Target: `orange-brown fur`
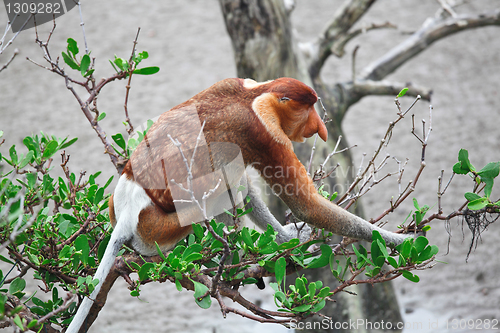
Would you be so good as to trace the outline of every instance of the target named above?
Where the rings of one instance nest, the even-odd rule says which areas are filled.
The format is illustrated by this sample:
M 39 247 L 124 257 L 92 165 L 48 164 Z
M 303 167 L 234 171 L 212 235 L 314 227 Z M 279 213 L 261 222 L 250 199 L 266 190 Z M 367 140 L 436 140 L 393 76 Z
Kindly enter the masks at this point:
M 169 243 L 175 238 L 179 239 L 185 236 L 190 230 L 180 226 L 174 216 L 175 209 L 168 184 L 164 184 L 164 174 L 165 162 L 170 162 L 166 155 L 169 149 L 178 149 L 162 134 L 173 112 L 182 112 L 183 108 L 195 105 L 201 122 L 205 121 L 204 134 L 207 142 L 232 142 L 237 144 L 242 151 L 245 164 L 262 163 L 255 168 L 287 165 L 300 170 L 301 176 L 297 179 L 265 179 L 270 183 L 292 184 L 297 181 L 301 184 L 307 183 L 308 192 L 315 192 L 313 185 L 291 148 L 291 140 L 300 142 L 318 132 L 325 141 L 327 136 L 326 128 L 313 107 L 317 99 L 315 92 L 310 88 L 295 79 L 284 78 L 257 85 L 252 89 L 245 89 L 243 79 L 227 79 L 218 83 L 162 115 L 152 127 L 133 155 L 130 162 L 125 167 L 123 173 L 141 185 L 155 204 L 139 216 L 138 232 L 143 241 L 150 243 Z M 256 110 L 252 110 L 252 104 L 259 96 L 264 98 Z M 156 189 L 154 185 L 163 182 L 165 189 Z M 113 211 L 113 203 L 111 199 L 109 209 Z M 272 117 L 277 121 L 269 125 Z M 154 147 L 163 147 L 155 150 Z
M 299 81 L 289 78 L 282 78 L 276 80 L 258 84 L 251 81 L 239 79 L 227 79 L 217 83 L 183 103 L 164 113 L 152 127 L 131 158 L 124 170 L 125 175 L 143 187 L 155 206 L 143 212 L 139 218 L 138 232 L 143 241 L 150 243 L 170 243 L 174 239 L 183 238 L 189 230 L 180 226 L 175 216 L 175 210 L 170 190 L 164 179 L 165 168 L 172 169 L 172 165 L 182 168 L 182 163 L 172 161 L 167 152 L 177 148 L 165 136 L 164 131 L 171 122 L 185 121 L 183 111 L 195 107 L 201 123 L 205 122 L 204 135 L 208 145 L 213 142 L 229 142 L 237 144 L 241 150 L 245 165 L 251 165 L 263 174 L 267 170 L 265 180 L 271 186 L 278 185 L 285 189 L 280 197 L 298 218 L 304 221 L 340 234 L 356 237 L 358 230 L 349 231 L 353 226 L 352 220 L 361 220 L 318 195 L 311 179 L 293 151 L 291 141 L 301 142 L 316 133 L 326 142 L 327 136 L 326 127 L 316 112 L 314 105 L 318 99 L 314 90 Z M 360 238 L 371 238 L 371 230 L 365 227 Z M 278 173 L 279 169 L 286 167 L 294 172 Z M 212 170 L 197 170 L 202 174 L 206 174 Z M 214 170 L 217 161 L 207 168 Z M 161 187 L 154 188 L 158 181 Z M 186 135 L 190 134 L 187 127 Z M 363 224 L 367 222 L 355 222 Z

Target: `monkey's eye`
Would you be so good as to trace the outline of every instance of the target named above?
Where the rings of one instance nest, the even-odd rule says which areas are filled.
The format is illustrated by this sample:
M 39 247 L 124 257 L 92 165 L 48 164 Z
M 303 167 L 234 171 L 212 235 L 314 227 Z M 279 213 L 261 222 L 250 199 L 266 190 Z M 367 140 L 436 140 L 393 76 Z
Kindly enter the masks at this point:
M 290 98 L 286 97 L 282 97 L 278 100 L 281 102 L 285 102 L 290 100 Z

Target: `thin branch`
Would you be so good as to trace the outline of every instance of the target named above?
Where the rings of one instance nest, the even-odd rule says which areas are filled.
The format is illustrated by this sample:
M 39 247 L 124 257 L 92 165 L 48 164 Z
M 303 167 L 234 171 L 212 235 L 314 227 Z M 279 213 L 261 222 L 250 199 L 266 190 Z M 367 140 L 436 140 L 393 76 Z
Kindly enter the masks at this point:
M 0 68 L 0 72 L 1 72 L 9 66 L 10 64 L 19 53 L 19 50 L 16 48 L 14 51 L 14 52 L 9 60 Z
M 7 43 L 5 45 L 4 42 L 5 38 L 12 25 L 13 21 L 7 23 L 5 31 L 1 39 L 0 40 L 0 54 L 2 54 L 4 50 L 8 48 L 13 42 L 24 28 L 28 22 L 32 17 L 35 14 L 32 14 L 28 16 L 28 17 L 21 27 Z M 15 20 L 18 16 L 17 16 L 13 19 Z
M 404 41 L 392 49 L 383 56 L 365 68 L 360 78 L 365 79 L 378 81 L 384 78 L 409 60 L 428 48 L 431 44 L 443 38 L 458 32 L 470 29 L 475 28 L 493 25 L 500 25 L 500 9 L 483 14 L 473 15 L 458 15 L 455 17 L 444 18 L 440 17 L 426 20 L 421 28 Z
M 436 0 L 441 6 L 443 11 L 447 13 L 452 17 L 456 18 L 457 17 L 457 13 L 454 11 L 453 7 L 449 4 L 447 0 Z
M 345 54 L 345 47 L 347 43 L 356 37 L 371 30 L 380 29 L 395 29 L 398 27 L 393 24 L 389 22 L 386 22 L 382 24 L 377 24 L 373 23 L 367 26 L 362 27 L 355 30 L 347 34 L 342 35 L 341 37 L 334 42 L 331 48 L 332 53 L 336 56 L 340 58 Z
M 82 2 L 78 1 L 78 5 L 80 20 L 80 24 L 82 31 L 85 46 L 85 50 L 86 54 L 89 54 L 89 51 L 87 43 L 86 36 L 85 32 L 84 25 L 83 17 L 81 7 L 81 3 Z
M 348 200 L 349 195 L 353 192 L 355 188 L 371 169 L 375 165 L 375 161 L 382 149 L 384 147 L 388 144 L 392 135 L 392 131 L 395 125 L 402 120 L 407 113 L 413 108 L 417 101 L 421 99 L 418 95 L 414 102 L 403 112 L 401 109 L 398 99 L 394 100 L 398 108 L 397 119 L 389 123 L 388 127 L 384 136 L 380 141 L 379 145 L 375 151 L 367 166 L 362 170 L 363 160 L 362 161 L 358 172 L 355 178 L 344 195 L 337 200 L 338 204 L 340 205 Z
M 316 148 L 316 146 L 319 135 L 317 132 L 314 139 L 314 143 L 311 149 L 311 153 L 307 169 L 307 174 L 310 174 L 312 163 L 314 155 Z M 323 123 L 326 123 L 327 117 L 327 112 L 325 107 L 323 104 L 321 97 L 318 97 L 318 101 L 320 104 L 323 110 L 324 114 L 322 119 Z
M 356 59 L 357 50 L 358 51 L 360 46 L 358 45 L 357 44 L 352 53 L 352 64 L 351 73 L 352 79 L 351 77 L 352 82 L 356 83 L 356 61 L 355 63 Z
M 133 71 L 135 68 L 135 62 L 133 61 L 136 49 L 136 47 L 140 31 L 140 27 L 139 27 L 135 38 L 133 42 L 133 45 L 130 58 L 129 59 L 129 67 L 132 68 L 128 80 L 126 87 L 126 92 L 124 105 L 125 115 L 126 119 L 125 120 L 128 126 L 127 131 L 129 135 L 134 132 L 134 128 L 131 122 L 128 111 L 128 103 L 129 93 L 131 86 L 131 82 Z
M 376 95 L 391 96 L 395 96 L 404 88 L 409 88 L 405 96 L 409 96 L 414 97 L 421 96 L 424 100 L 428 101 L 431 99 L 432 91 L 431 89 L 414 85 L 410 83 L 405 83 L 386 81 L 375 81 L 363 79 L 361 81 L 359 78 L 354 82 L 350 82 L 343 84 L 345 90 L 346 89 L 353 100 L 350 106 L 363 97 Z
M 315 41 L 311 43 L 310 50 L 314 50 L 314 54 L 310 54 L 310 59 L 309 72 L 313 78 L 318 76 L 321 69 L 326 60 L 332 53 L 332 47 L 335 42 L 346 36 L 351 28 L 368 10 L 376 0 L 346 0 L 336 12 L 332 20 L 327 26 L 326 28 Z

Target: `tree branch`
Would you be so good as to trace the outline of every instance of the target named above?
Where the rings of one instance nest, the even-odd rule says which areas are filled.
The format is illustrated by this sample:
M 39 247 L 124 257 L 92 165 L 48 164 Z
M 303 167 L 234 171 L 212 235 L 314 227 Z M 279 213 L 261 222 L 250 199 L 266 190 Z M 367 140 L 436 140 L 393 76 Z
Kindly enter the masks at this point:
M 342 35 L 336 40 L 335 40 L 329 50 L 336 56 L 340 58 L 345 54 L 345 45 L 351 40 L 361 34 L 371 30 L 377 29 L 390 28 L 394 29 L 397 28 L 395 25 L 389 22 L 386 22 L 382 24 L 377 24 L 373 23 L 367 26 L 362 27 L 353 31 Z
M 420 95 L 423 99 L 429 101 L 432 94 L 432 90 L 426 87 L 415 86 L 410 83 L 406 83 L 386 81 L 380 81 L 365 80 L 361 81 L 343 83 L 344 90 L 345 88 L 353 100 L 353 104 L 363 97 L 371 95 L 389 95 L 396 96 L 403 88 L 407 87 L 408 89 L 406 96 L 416 97 Z
M 332 20 L 327 27 L 315 41 L 310 44 L 311 54 L 309 54 L 310 58 L 309 73 L 313 78 L 318 76 L 321 69 L 326 60 L 332 53 L 332 46 L 349 35 L 348 31 L 367 11 L 376 0 L 347 0 L 336 12 Z
M 365 68 L 361 76 L 362 79 L 377 80 L 381 80 L 412 58 L 429 47 L 433 43 L 452 34 L 469 29 L 493 25 L 500 25 L 500 9 L 486 14 L 472 15 L 459 15 L 455 17 L 450 17 L 446 18 L 440 17 L 426 20 L 420 29 L 403 42 L 399 44 L 388 52 L 383 56 Z

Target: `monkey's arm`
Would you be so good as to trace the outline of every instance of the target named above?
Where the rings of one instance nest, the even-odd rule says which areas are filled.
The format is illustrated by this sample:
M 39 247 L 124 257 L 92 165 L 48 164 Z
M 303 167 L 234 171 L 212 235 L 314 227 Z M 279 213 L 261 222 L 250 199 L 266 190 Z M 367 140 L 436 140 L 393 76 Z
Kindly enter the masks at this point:
M 277 240 L 278 244 L 287 242 L 294 238 L 298 238 L 302 242 L 307 241 L 311 234 L 312 229 L 306 224 L 302 222 L 295 224 L 281 225 L 280 223 L 269 210 L 257 191 L 256 187 L 252 183 L 250 178 L 247 174 L 247 184 L 248 196 L 250 197 L 250 201 L 247 206 L 247 208 L 252 208 L 252 211 L 248 214 L 251 221 L 257 225 L 261 230 L 266 230 L 268 224 L 272 226 L 275 231 L 278 232 L 276 241 Z
M 403 242 L 407 238 L 412 236 L 394 233 L 378 227 L 359 217 L 351 213 L 322 197 L 317 191 L 305 168 L 300 162 L 292 150 L 281 149 L 281 151 L 271 151 L 266 154 L 268 157 L 264 163 L 256 164 L 257 167 L 266 166 L 276 166 L 287 165 L 292 171 L 284 174 L 277 172 L 273 173 L 268 171 L 266 180 L 270 186 L 280 185 L 282 189 L 280 197 L 291 210 L 295 217 L 299 220 L 313 225 L 319 228 L 323 228 L 336 234 L 362 240 L 372 241 L 372 232 L 375 230 L 379 231 L 381 235 L 388 245 L 397 245 Z M 263 167 L 260 175 L 265 175 Z

